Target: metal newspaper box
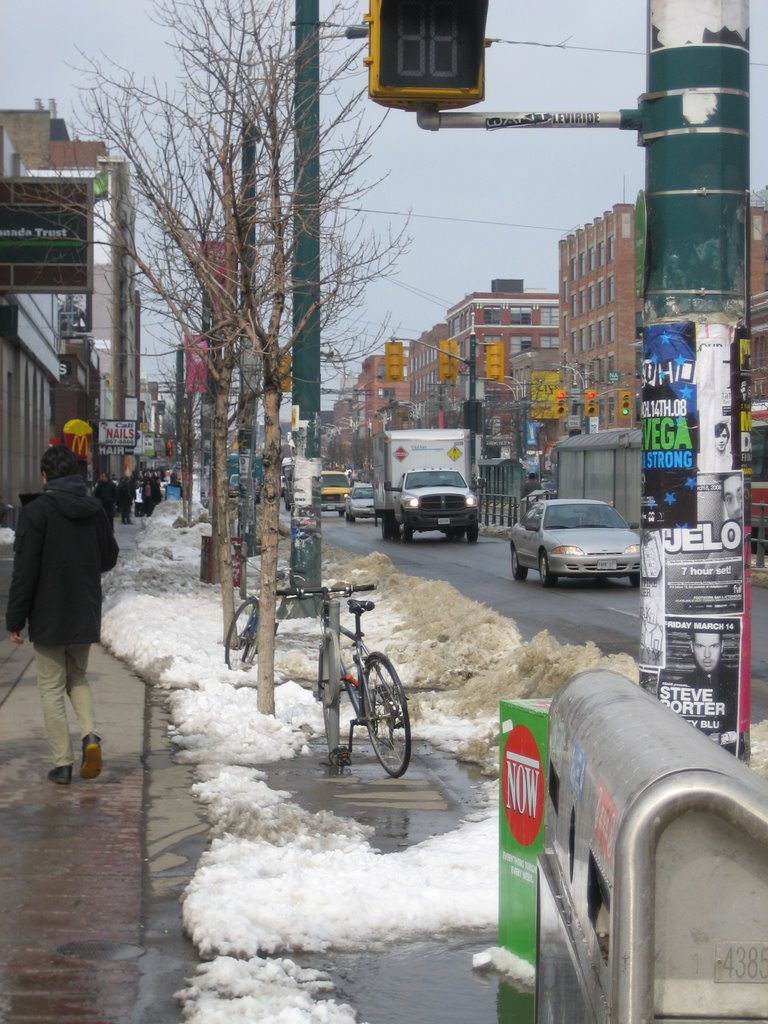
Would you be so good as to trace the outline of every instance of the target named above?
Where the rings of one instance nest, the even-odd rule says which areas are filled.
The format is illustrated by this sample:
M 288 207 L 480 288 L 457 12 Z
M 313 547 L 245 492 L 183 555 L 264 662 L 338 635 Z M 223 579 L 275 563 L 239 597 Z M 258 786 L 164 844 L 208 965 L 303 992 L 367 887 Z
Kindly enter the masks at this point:
M 545 805 L 545 848 L 539 859 L 538 959 L 536 1013 L 537 1023 L 683 1024 L 768 1022 L 768 783 L 622 676 L 602 669 L 575 675 L 553 699 L 550 712 L 549 767 Z

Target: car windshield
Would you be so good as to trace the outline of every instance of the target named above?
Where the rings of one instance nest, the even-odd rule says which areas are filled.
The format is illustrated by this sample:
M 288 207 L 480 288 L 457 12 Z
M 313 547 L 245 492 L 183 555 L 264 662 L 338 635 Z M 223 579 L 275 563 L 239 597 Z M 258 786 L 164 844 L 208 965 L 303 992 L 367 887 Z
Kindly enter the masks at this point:
M 370 485 L 357 485 L 352 492 L 352 496 L 356 498 L 373 498 L 373 487 Z
M 466 484 L 460 473 L 453 471 L 425 471 L 423 472 L 414 472 L 407 474 L 404 485 L 408 489 L 417 489 L 427 487 L 443 487 L 447 486 L 465 488 Z
M 545 511 L 544 528 L 549 530 L 594 528 L 601 529 L 628 529 L 627 525 L 619 513 L 612 507 L 608 505 L 574 503 L 568 504 L 548 505 Z
M 346 475 L 342 473 L 323 473 L 321 480 L 321 485 L 327 487 L 346 487 L 349 485 Z

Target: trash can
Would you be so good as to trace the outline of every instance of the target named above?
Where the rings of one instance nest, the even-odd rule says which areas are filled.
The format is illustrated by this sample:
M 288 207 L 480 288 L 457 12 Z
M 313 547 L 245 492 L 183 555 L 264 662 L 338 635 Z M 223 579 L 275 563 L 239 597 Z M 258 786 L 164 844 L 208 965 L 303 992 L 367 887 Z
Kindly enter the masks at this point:
M 550 711 L 544 850 L 539 858 L 539 905 L 537 939 L 536 1021 L 606 1024 L 696 1024 L 768 1020 L 768 783 L 620 674 L 599 669 L 574 676 L 553 698 Z

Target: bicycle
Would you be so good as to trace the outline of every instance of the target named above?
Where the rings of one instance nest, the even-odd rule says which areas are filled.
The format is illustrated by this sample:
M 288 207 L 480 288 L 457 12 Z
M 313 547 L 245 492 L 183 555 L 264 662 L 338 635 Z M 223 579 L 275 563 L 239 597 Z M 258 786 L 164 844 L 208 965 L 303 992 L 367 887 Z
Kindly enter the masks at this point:
M 225 645 L 225 663 L 229 669 L 247 669 L 252 666 L 257 652 L 257 639 L 259 619 L 259 599 L 253 596 L 246 598 L 237 609 L 228 629 Z
M 406 695 L 398 675 L 389 658 L 380 651 L 370 651 L 364 642 L 361 621 L 362 615 L 374 609 L 374 602 L 351 599 L 353 593 L 375 590 L 375 584 L 344 584 L 328 587 L 291 588 L 277 591 L 277 596 L 295 600 L 319 595 L 322 601 L 320 618 L 322 635 L 319 647 L 316 697 L 322 704 L 330 763 L 343 769 L 351 764 L 354 728 L 363 726 L 367 729 L 375 755 L 386 772 L 396 779 L 404 774 L 410 761 L 411 735 Z M 340 745 L 340 715 L 339 704 L 342 686 L 346 692 L 355 713 L 349 724 L 349 738 L 346 746 Z M 354 632 L 340 624 L 340 603 L 335 595 L 347 597 L 349 610 L 356 620 Z M 344 662 L 340 646 L 340 636 L 347 638 L 353 645 L 351 663 Z

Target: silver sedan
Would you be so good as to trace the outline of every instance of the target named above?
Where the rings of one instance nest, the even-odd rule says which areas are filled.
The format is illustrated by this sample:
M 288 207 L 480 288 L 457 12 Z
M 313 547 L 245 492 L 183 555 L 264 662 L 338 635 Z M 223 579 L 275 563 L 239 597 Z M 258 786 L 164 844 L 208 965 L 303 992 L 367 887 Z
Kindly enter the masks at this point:
M 373 485 L 364 483 L 355 484 L 345 501 L 345 517 L 348 522 L 354 522 L 356 518 L 374 518 L 374 502 Z
M 640 537 L 613 507 L 602 501 L 583 499 L 555 499 L 536 502 L 513 527 L 510 540 L 512 575 L 515 580 L 525 580 L 530 567 L 538 571 L 543 585 L 547 588 L 556 584 L 558 577 L 602 578 L 626 576 L 634 588 L 640 585 Z

